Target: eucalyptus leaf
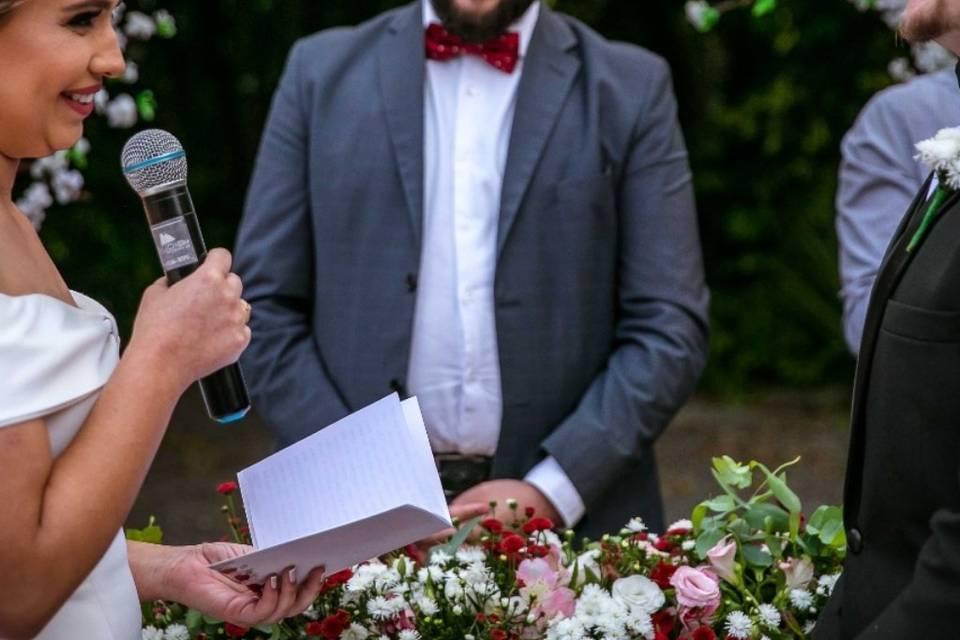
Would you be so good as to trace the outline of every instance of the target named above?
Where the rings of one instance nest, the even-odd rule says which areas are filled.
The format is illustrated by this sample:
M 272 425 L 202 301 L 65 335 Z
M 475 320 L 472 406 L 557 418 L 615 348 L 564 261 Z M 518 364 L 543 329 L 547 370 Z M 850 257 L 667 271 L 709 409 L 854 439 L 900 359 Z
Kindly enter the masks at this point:
M 736 505 L 731 495 L 721 495 L 702 503 L 709 510 L 719 513 L 726 513 L 733 510 L 736 506 Z
M 705 558 L 708 551 L 715 546 L 718 542 L 724 538 L 726 534 L 720 530 L 714 530 L 712 531 L 706 531 L 697 537 L 696 542 L 695 550 L 699 557 Z
M 773 531 L 787 531 L 789 526 L 788 519 L 789 514 L 783 509 L 776 505 L 768 503 L 758 503 L 756 504 L 751 504 L 744 513 L 743 516 L 751 527 L 758 529 L 765 529 L 766 519 L 770 519 Z
M 759 463 L 755 463 L 758 468 L 765 474 L 767 483 L 774 495 L 788 512 L 793 513 L 798 513 L 803 509 L 800 501 L 796 494 L 787 486 L 785 479 L 785 474 L 781 477 L 776 476 L 763 465 Z
M 448 542 L 432 547 L 428 552 L 428 558 L 438 551 L 442 551 L 448 555 L 454 556 L 467 539 L 472 531 L 484 518 L 484 516 L 477 516 L 460 527 L 452 538 Z
M 715 476 L 721 484 L 730 487 L 741 489 L 749 487 L 752 483 L 752 472 L 749 466 L 738 463 L 729 456 L 725 455 L 719 458 L 713 458 L 713 465 L 715 472 Z
M 773 561 L 771 554 L 765 551 L 758 545 L 747 544 L 742 546 L 741 550 L 744 557 L 748 564 L 758 567 L 768 567 L 772 565 Z

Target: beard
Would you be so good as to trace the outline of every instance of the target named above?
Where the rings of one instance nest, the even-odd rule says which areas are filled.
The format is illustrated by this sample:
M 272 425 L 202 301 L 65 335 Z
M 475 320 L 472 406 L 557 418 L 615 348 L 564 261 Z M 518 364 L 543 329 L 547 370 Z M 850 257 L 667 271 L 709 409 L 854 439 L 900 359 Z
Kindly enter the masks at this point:
M 534 0 L 501 0 L 495 8 L 485 13 L 480 15 L 463 10 L 457 6 L 457 0 L 429 0 L 447 31 L 469 43 L 477 44 L 503 34 L 507 28 L 523 15 L 530 6 Z
M 898 29 L 900 35 L 906 40 L 912 42 L 928 42 L 960 27 L 960 4 L 953 0 L 909 0 Z

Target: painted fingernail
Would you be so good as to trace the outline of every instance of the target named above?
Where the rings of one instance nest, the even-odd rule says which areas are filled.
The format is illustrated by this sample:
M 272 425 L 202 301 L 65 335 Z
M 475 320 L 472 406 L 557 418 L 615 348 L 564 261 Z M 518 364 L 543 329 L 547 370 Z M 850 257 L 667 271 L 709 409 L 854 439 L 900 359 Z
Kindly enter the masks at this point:
M 296 568 L 294 567 L 294 568 L 290 569 L 288 573 L 288 578 L 291 584 L 296 584 Z
M 270 582 L 271 588 L 276 589 L 278 588 L 278 579 L 276 575 L 270 577 Z

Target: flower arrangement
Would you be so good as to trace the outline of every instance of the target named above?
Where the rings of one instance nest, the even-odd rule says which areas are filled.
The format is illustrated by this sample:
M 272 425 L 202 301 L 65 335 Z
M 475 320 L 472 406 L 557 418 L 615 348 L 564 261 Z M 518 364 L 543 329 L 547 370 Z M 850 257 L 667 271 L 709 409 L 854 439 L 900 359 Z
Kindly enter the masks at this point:
M 96 113 L 106 118 L 108 126 L 119 129 L 130 129 L 140 120 L 153 121 L 157 106 L 152 90 L 144 89 L 134 93 L 128 90 L 140 81 L 139 67 L 128 55 L 128 42 L 133 41 L 146 42 L 155 37 L 170 39 L 176 34 L 176 21 L 168 11 L 159 8 L 150 15 L 139 11 L 127 11 L 122 3 L 112 15 L 120 46 L 127 59 L 123 77 L 108 79 L 107 87 L 97 93 L 94 100 Z M 82 138 L 71 148 L 34 161 L 29 168 L 31 181 L 22 192 L 16 203 L 18 207 L 39 230 L 48 209 L 55 203 L 63 205 L 77 201 L 82 197 L 85 182 L 82 171 L 86 168 L 91 145 L 86 138 Z
M 146 603 L 143 640 L 322 638 L 328 640 L 570 640 L 579 639 L 716 640 L 779 640 L 809 637 L 819 611 L 831 593 L 842 566 L 846 541 L 839 507 L 819 507 L 805 520 L 798 497 L 787 486 L 785 472 L 796 460 L 772 471 L 758 462 L 740 464 L 724 456 L 713 460 L 713 473 L 723 492 L 697 505 L 689 520 L 678 521 L 660 535 L 648 531 L 639 517 L 630 521 L 620 532 L 576 545 L 572 531 L 557 533 L 552 522 L 510 501 L 511 523 L 489 517 L 467 521 L 449 541 L 426 551 L 413 546 L 328 576 L 319 598 L 303 615 L 269 627 L 247 629 L 213 620 L 173 603 Z M 234 484 L 219 487 L 229 500 L 224 510 L 235 539 L 246 537 L 233 503 Z
M 718 23 L 723 15 L 733 10 L 749 8 L 754 17 L 761 18 L 773 12 L 777 7 L 777 0 L 688 0 L 685 5 L 685 10 L 688 21 L 700 32 L 708 32 Z M 917 72 L 928 73 L 953 65 L 956 61 L 955 56 L 942 46 L 934 42 L 910 44 L 911 57 L 896 57 L 888 65 L 888 72 L 897 82 L 904 82 L 915 76 Z M 895 30 L 906 5 L 906 0 L 849 0 L 860 11 L 876 10 L 888 27 Z

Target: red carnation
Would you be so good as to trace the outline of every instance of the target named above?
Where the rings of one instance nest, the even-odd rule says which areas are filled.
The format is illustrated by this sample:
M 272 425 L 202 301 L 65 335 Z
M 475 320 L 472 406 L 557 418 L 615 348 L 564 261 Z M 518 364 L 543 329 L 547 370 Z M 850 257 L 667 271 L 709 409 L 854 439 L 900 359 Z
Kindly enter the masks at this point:
M 236 625 L 228 622 L 224 627 L 226 635 L 233 638 L 241 638 L 245 637 L 249 630 L 249 628 Z
M 658 550 L 666 552 L 670 550 L 673 545 L 665 538 L 659 538 L 655 544 L 654 542 L 654 547 Z
M 508 634 L 504 630 L 500 629 L 492 629 L 490 632 L 490 636 L 491 640 L 506 640 Z
M 501 553 L 508 554 L 515 554 L 526 545 L 524 538 L 514 533 L 508 533 L 499 543 L 498 548 Z
M 677 566 L 675 565 L 664 562 L 659 562 L 657 566 L 651 571 L 650 578 L 652 580 L 663 589 L 670 588 L 670 579 L 677 570 Z
M 542 517 L 536 517 L 526 522 L 522 528 L 525 533 L 530 534 L 540 531 L 546 530 L 550 530 L 554 528 L 554 524 L 550 519 Z
M 716 640 L 716 635 L 710 626 L 701 626 L 694 630 L 691 636 L 691 640 Z
M 332 574 L 326 577 L 321 588 L 321 593 L 324 593 L 333 589 L 347 582 L 353 575 L 352 570 L 348 568 Z
M 503 529 L 503 523 L 499 520 L 495 518 L 490 517 L 485 519 L 481 522 L 481 526 L 492 533 L 497 534 L 501 533 Z
M 228 482 L 224 482 L 219 484 L 217 488 L 218 493 L 225 495 L 230 495 L 235 492 L 238 488 L 238 484 L 232 480 Z
M 307 625 L 305 630 L 308 636 L 318 637 L 322 637 L 328 640 L 336 640 L 347 627 L 350 620 L 349 614 L 346 610 L 339 609 L 336 614 L 329 615 L 322 620 L 312 622 Z

